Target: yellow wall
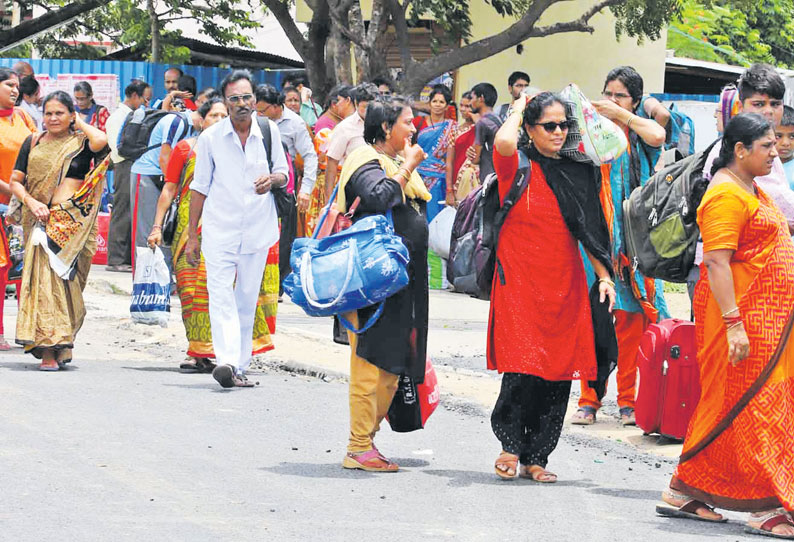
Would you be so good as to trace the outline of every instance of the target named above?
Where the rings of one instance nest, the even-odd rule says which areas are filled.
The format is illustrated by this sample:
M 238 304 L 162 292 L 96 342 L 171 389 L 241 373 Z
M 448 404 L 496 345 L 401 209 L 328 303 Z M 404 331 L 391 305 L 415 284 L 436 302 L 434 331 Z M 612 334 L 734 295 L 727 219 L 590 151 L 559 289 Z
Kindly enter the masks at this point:
M 647 40 L 640 46 L 635 40 L 625 36 L 618 42 L 615 36 L 613 15 L 606 10 L 589 20 L 596 31 L 592 34 L 575 32 L 530 39 L 524 42 L 524 52 L 519 55 L 513 47 L 479 62 L 462 67 L 457 71 L 456 98 L 479 82 L 489 82 L 495 85 L 499 93 L 499 104 L 508 101 L 507 78 L 515 70 L 527 71 L 532 79 L 531 85 L 540 89 L 558 91 L 573 81 L 593 100 L 600 96 L 605 76 L 612 67 L 629 64 L 636 68 L 645 80 L 645 92 L 663 92 L 664 78 L 666 32 L 655 42 Z M 472 42 L 500 32 L 514 22 L 514 18 L 503 18 L 484 0 L 471 0 Z M 584 10 L 594 4 L 596 0 L 577 0 L 553 5 L 540 20 L 540 26 L 578 18 Z M 309 21 L 311 12 L 302 0 L 297 0 L 297 20 Z M 371 0 L 360 0 L 365 19 L 371 8 Z
M 611 68 L 621 65 L 632 65 L 644 78 L 646 92 L 663 92 L 666 35 L 655 42 L 647 40 L 640 46 L 635 40 L 624 36 L 618 43 L 614 30 L 614 16 L 606 11 L 592 17 L 591 24 L 595 29 L 595 33 L 569 33 L 530 39 L 524 42 L 523 54 L 519 55 L 514 47 L 492 56 L 485 60 L 458 69 L 456 89 L 458 95 L 480 82 L 491 82 L 499 92 L 498 104 L 508 101 L 507 78 L 515 70 L 526 71 L 531 77 L 531 86 L 546 90 L 558 91 L 571 82 L 575 82 L 591 100 L 600 96 L 605 76 Z M 500 17 L 484 0 L 471 0 L 471 19 L 475 21 L 472 41 L 492 35 L 512 24 L 513 19 Z M 576 19 L 585 7 L 593 4 L 593 0 L 578 0 L 555 5 L 549 9 L 540 22 L 541 25 Z

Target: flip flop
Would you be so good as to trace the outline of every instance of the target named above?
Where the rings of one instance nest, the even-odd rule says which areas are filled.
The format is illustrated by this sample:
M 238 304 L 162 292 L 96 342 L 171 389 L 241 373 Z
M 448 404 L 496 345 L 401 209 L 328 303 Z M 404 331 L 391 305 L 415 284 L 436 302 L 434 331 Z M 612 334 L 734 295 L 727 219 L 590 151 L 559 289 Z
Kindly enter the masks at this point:
M 343 460 L 342 464 L 343 468 L 363 470 L 369 472 L 398 472 L 399 466 L 387 459 L 379 453 L 377 449 L 373 449 L 359 453 L 348 452 Z
M 624 426 L 636 426 L 635 409 L 630 407 L 624 407 L 620 409 L 620 423 Z
M 59 362 L 55 362 L 54 361 L 55 365 L 45 365 L 43 361 L 38 368 L 39 371 L 48 372 L 56 372 L 62 369 L 58 363 Z
M 580 425 L 584 426 L 593 425 L 596 421 L 597 416 L 596 415 L 597 412 L 595 408 L 586 406 L 584 407 L 580 407 L 572 417 L 570 423 L 573 425 Z
M 179 365 L 179 369 L 180 373 L 189 374 L 194 374 L 202 372 L 202 368 L 199 364 L 198 360 L 192 359 L 183 362 Z
M 780 539 L 794 540 L 794 535 L 781 534 L 772 532 L 774 527 L 785 524 L 794 526 L 794 520 L 790 514 L 784 511 L 777 510 L 760 517 L 750 517 L 753 520 L 762 522 L 760 527 L 753 527 L 748 524 L 745 526 L 744 531 L 751 534 Z
M 715 512 L 714 508 L 702 502 L 692 499 L 690 499 L 680 507 L 677 508 L 666 503 L 656 506 L 656 513 L 661 516 L 674 518 L 689 519 L 713 523 L 724 523 L 728 522 L 728 518 L 715 519 L 711 519 L 701 516 L 696 513 L 699 508 L 705 508 L 711 512 Z

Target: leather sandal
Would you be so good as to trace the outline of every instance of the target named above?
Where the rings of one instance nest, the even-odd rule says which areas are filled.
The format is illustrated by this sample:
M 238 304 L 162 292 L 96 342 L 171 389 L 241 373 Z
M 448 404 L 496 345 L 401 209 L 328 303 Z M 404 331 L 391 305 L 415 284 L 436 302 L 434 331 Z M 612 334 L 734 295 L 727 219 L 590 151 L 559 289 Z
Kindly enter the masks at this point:
M 673 499 L 685 501 L 683 505 L 677 507 L 666 502 L 656 506 L 656 513 L 661 516 L 675 518 L 690 519 L 713 523 L 725 523 L 729 520 L 723 517 L 716 519 L 705 517 L 697 514 L 697 510 L 704 508 L 712 513 L 716 513 L 714 508 L 698 500 L 692 499 L 685 495 L 668 490 L 664 493 Z
M 744 529 L 747 533 L 780 539 L 794 540 L 794 535 L 782 534 L 773 532 L 772 529 L 780 525 L 788 525 L 794 527 L 794 519 L 792 519 L 792 515 L 781 508 L 770 512 L 760 517 L 751 516 L 749 521 L 756 523 L 760 523 L 760 527 L 754 527 L 748 523 Z
M 515 479 L 518 473 L 518 467 L 519 457 L 506 451 L 502 451 L 495 462 L 494 469 L 497 475 L 501 478 L 507 480 Z M 513 471 L 511 475 L 509 471 Z M 499 468 L 501 467 L 507 467 L 505 468 Z
M 522 465 L 518 476 L 523 479 L 528 479 L 538 483 L 544 483 L 548 484 L 557 482 L 557 475 L 547 470 L 539 465 Z
M 370 450 L 362 452 L 348 452 L 344 458 L 342 464 L 343 468 L 363 470 L 369 472 L 396 472 L 400 469 L 398 465 L 384 457 L 378 450 L 374 448 Z

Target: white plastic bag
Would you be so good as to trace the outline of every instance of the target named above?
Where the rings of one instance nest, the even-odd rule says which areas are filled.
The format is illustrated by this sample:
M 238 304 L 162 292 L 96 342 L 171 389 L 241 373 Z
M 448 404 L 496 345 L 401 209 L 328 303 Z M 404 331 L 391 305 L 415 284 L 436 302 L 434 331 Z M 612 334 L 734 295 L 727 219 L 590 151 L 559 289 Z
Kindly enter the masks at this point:
M 146 247 L 136 247 L 135 271 L 131 301 L 130 311 L 133 322 L 167 327 L 170 309 L 170 292 L 171 276 L 162 251 L 158 246 L 153 250 Z
M 575 84 L 569 84 L 561 93 L 564 100 L 569 103 L 578 126 L 578 131 L 581 138 L 575 150 L 586 155 L 595 165 L 610 163 L 626 151 L 628 144 L 626 136 L 622 129 L 609 119 L 599 114 L 592 104 Z M 568 137 L 570 139 L 577 137 L 575 131 L 571 130 Z M 569 147 L 571 142 L 567 141 L 562 153 Z
M 445 260 L 449 257 L 452 229 L 456 214 L 456 211 L 454 207 L 447 206 L 440 211 L 429 225 L 429 248 Z

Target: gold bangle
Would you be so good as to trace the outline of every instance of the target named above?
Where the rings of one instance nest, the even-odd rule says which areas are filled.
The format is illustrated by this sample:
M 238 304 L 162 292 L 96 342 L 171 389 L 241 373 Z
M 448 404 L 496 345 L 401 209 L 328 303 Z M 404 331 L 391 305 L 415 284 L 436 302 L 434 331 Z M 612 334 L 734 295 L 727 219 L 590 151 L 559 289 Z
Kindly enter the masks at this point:
M 722 317 L 725 318 L 731 314 L 740 310 L 738 309 L 740 308 L 736 307 L 735 308 L 728 311 L 722 314 Z
M 631 125 L 631 124 L 633 121 L 637 116 L 633 114 L 632 113 L 627 123 L 627 128 L 630 129 Z
M 597 281 L 600 283 L 605 283 L 609 285 L 614 288 L 615 287 L 615 283 L 609 278 L 601 278 Z

